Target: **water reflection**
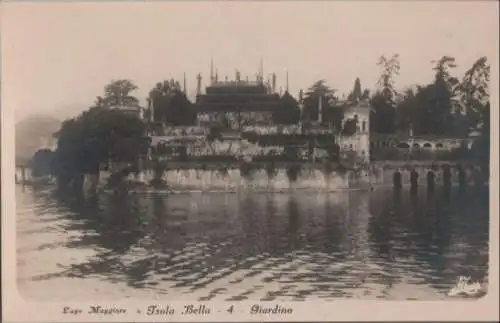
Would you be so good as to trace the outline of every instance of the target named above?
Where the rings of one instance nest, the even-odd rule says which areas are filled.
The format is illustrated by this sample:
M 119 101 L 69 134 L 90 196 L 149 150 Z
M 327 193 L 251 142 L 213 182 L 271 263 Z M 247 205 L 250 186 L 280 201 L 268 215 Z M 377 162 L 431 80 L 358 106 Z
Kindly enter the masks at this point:
M 93 255 L 61 265 L 60 269 L 40 274 L 28 266 L 21 269 L 29 281 L 46 281 L 56 284 L 65 277 L 76 277 L 86 282 L 92 277 L 117 284 L 116 293 L 120 295 L 139 290 L 149 290 L 166 298 L 175 298 L 182 293 L 196 300 L 227 300 L 303 300 L 311 298 L 334 299 L 338 297 L 424 299 L 432 293 L 444 295 L 461 275 L 470 276 L 475 280 L 482 280 L 488 273 L 488 197 L 485 188 L 465 191 L 436 187 L 432 190 L 376 190 L 372 192 L 315 193 L 297 192 L 286 194 L 226 194 L 190 193 L 167 196 L 120 194 L 103 195 L 92 201 L 60 197 L 50 189 L 18 190 L 18 239 L 25 245 L 35 245 L 39 254 L 55 248 L 61 259 L 77 250 L 92 250 Z M 424 286 L 428 291 L 416 298 L 404 290 L 412 286 Z M 21 249 L 18 254 L 21 261 L 30 257 L 30 251 Z M 57 232 L 50 240 L 44 236 L 50 230 Z

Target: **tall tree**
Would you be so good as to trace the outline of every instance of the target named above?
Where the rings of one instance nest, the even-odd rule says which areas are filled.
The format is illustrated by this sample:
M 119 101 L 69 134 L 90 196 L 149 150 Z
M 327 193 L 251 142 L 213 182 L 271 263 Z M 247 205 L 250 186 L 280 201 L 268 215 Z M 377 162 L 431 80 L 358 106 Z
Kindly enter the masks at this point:
M 363 96 L 362 88 L 361 87 L 361 83 L 359 78 L 356 78 L 354 83 L 354 87 L 351 93 L 349 94 L 348 99 L 348 100 L 352 102 L 356 102 L 360 100 Z
M 287 90 L 280 99 L 279 105 L 277 109 L 273 113 L 272 117 L 274 123 L 279 124 L 296 124 L 299 122 L 301 113 L 298 102 Z
M 327 85 L 325 80 L 319 80 L 312 85 L 305 94 L 304 99 L 304 111 L 303 118 L 307 120 L 318 120 L 319 114 L 319 101 L 321 97 L 321 107 L 323 110 L 323 117 L 329 116 L 334 120 L 328 120 L 327 117 L 322 120 L 326 122 L 337 122 L 340 118 L 340 122 L 343 116 L 342 110 L 338 108 L 339 100 L 336 95 L 336 91 Z
M 466 115 L 471 128 L 480 128 L 480 135 L 474 143 L 472 147 L 472 157 L 480 162 L 487 169 L 489 165 L 490 153 L 490 93 L 489 89 L 490 71 L 490 66 L 487 61 L 486 57 L 479 58 L 465 74 L 460 85 L 462 113 Z
M 139 88 L 131 81 L 126 79 L 119 80 L 113 81 L 109 84 L 105 86 L 104 93 L 104 97 L 98 97 L 97 100 L 96 105 L 101 106 L 108 107 L 116 105 L 137 105 L 140 101 L 135 97 L 129 94 Z
M 409 131 L 411 129 L 415 132 L 419 128 L 418 115 L 418 110 L 421 106 L 418 104 L 417 91 L 420 89 L 415 90 L 411 88 L 405 90 L 403 94 L 401 95 L 401 99 L 396 108 L 396 129 L 401 131 L 405 130 Z
M 424 117 L 422 121 L 426 124 L 426 133 L 437 135 L 443 135 L 448 134 L 452 131 L 453 121 L 452 114 L 457 111 L 457 103 L 456 96 L 459 83 L 458 78 L 451 76 L 451 70 L 457 66 L 453 57 L 448 56 L 444 56 L 438 60 L 432 62 L 436 65 L 432 68 L 435 71 L 434 82 L 428 86 L 427 92 L 430 96 L 425 100 L 427 104 L 423 106 L 424 112 Z
M 394 79 L 399 73 L 400 68 L 399 57 L 396 53 L 390 58 L 386 58 L 385 56 L 381 56 L 377 64 L 381 69 L 381 74 L 377 83 L 379 88 L 371 99 L 372 110 L 370 118 L 371 118 L 371 125 L 370 129 L 372 132 L 383 133 L 393 133 L 395 130 L 396 117 L 395 104 L 396 106 L 395 99 L 397 94 L 394 87 Z
M 386 58 L 383 54 L 379 59 L 377 64 L 381 69 L 381 74 L 379 78 L 377 83 L 380 89 L 381 95 L 390 103 L 394 106 L 394 100 L 397 94 L 394 87 L 394 78 L 399 74 L 400 68 L 399 55 L 395 54 L 390 58 Z
M 171 124 L 176 125 L 191 125 L 195 124 L 196 120 L 196 114 L 193 108 L 192 104 L 187 97 L 185 93 L 178 90 L 175 90 L 172 95 L 169 99 L 168 105 L 168 109 L 166 115 L 166 121 Z
M 475 61 L 471 68 L 466 72 L 459 87 L 460 95 L 460 101 L 461 113 L 466 114 L 471 123 L 470 126 L 474 127 L 483 126 L 485 119 L 489 118 L 489 103 L 490 97 L 489 90 L 490 70 L 490 66 L 487 61 L 487 57 L 482 57 Z

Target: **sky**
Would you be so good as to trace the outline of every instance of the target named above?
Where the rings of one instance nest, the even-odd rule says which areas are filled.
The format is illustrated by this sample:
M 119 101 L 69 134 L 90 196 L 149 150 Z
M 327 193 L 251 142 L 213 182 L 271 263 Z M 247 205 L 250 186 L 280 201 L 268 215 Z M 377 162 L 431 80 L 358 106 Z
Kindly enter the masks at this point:
M 192 96 L 196 90 L 196 73 L 202 73 L 204 86 L 208 82 L 212 57 L 222 80 L 226 76 L 233 80 L 236 68 L 245 76 L 254 79 L 262 57 L 264 74 L 276 72 L 278 87 L 285 87 L 285 70 L 289 71 L 289 91 L 294 95 L 319 79 L 325 79 L 330 86 L 346 94 L 352 89 L 355 78 L 359 76 L 363 88 L 375 89 L 380 70 L 376 63 L 381 55 L 400 54 L 401 72 L 395 80 L 397 88 L 402 89 L 412 85 L 431 82 L 433 74 L 431 61 L 446 55 L 456 57 L 458 66 L 453 73 L 459 76 L 480 56 L 488 56 L 491 62 L 498 58 L 498 4 L 494 1 L 419 1 L 269 2 L 262 1 L 238 3 L 222 2 L 165 2 L 155 1 L 119 2 L 105 3 L 87 2 L 3 3 L 1 13 L 2 53 L 2 101 L 5 108 L 14 109 L 16 121 L 34 114 L 47 114 L 63 118 L 73 116 L 90 106 L 106 84 L 115 79 L 131 79 L 139 88 L 134 94 L 144 104 L 148 91 L 160 80 L 175 78 L 181 82 L 186 72 L 188 95 Z

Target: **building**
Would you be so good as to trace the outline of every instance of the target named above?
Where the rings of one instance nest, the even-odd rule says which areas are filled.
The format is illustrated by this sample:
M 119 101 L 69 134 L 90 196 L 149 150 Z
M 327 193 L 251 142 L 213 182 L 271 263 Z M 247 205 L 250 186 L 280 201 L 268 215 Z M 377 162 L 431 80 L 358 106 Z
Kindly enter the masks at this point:
M 344 111 L 344 117 L 342 123 L 343 129 L 346 123 L 353 120 L 356 121 L 356 130 L 354 134 L 350 135 L 346 135 L 338 134 L 337 143 L 342 152 L 351 152 L 358 156 L 365 162 L 370 162 L 370 113 L 372 109 L 368 100 L 363 100 L 351 106 L 348 106 Z
M 195 110 L 198 117 L 198 125 L 203 126 L 216 123 L 221 125 L 230 130 L 240 131 L 245 126 L 256 124 L 271 124 L 273 111 L 275 111 L 279 105 L 280 101 L 280 96 L 275 90 L 276 77 L 273 73 L 273 80 L 266 83 L 265 84 L 261 75 L 258 76 L 256 81 L 241 80 L 239 73 L 237 71 L 235 80 L 230 80 L 219 81 L 217 76 L 211 78 L 211 84 L 207 86 L 204 94 L 200 94 L 200 75 L 198 79 L 198 93 L 195 105 Z

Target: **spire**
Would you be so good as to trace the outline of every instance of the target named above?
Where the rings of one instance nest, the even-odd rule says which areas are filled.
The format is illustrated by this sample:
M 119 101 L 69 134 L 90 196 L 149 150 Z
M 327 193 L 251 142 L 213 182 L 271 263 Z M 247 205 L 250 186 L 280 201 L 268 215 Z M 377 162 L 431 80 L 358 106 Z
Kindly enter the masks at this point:
M 201 95 L 201 82 L 202 80 L 201 73 L 198 73 L 197 78 L 197 95 Z
M 276 73 L 273 72 L 272 77 L 272 92 L 275 93 L 276 93 Z
M 263 83 L 263 59 L 261 56 L 260 61 L 259 74 L 260 78 L 260 82 Z
M 213 58 L 211 58 L 210 63 L 210 79 L 212 83 L 214 80 L 214 71 Z
M 218 80 L 218 70 L 216 67 L 215 72 L 215 81 L 217 84 Z
M 285 72 L 286 70 L 286 92 L 290 91 L 289 90 L 289 82 L 288 71 L 286 68 Z

